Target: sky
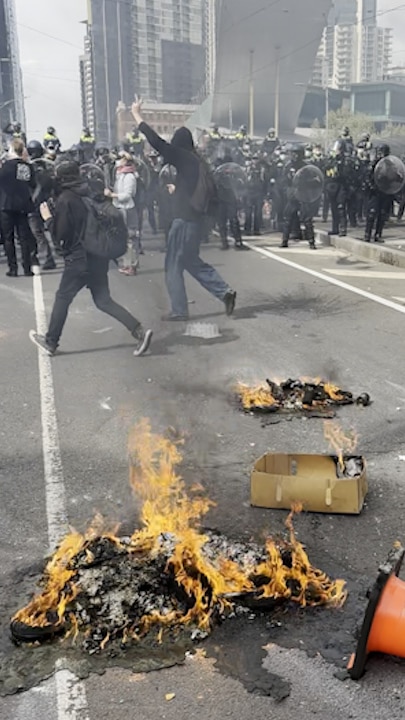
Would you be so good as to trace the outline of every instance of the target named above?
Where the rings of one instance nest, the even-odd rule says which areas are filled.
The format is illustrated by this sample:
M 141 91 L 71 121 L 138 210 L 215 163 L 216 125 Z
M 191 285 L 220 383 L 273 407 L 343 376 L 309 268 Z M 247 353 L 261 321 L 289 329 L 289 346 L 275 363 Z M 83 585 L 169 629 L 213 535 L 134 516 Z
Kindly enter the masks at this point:
M 79 24 L 86 19 L 87 5 L 86 0 L 15 0 L 16 4 L 21 63 L 23 74 L 28 139 L 41 139 L 48 125 L 54 125 L 63 144 L 66 148 L 78 141 L 82 129 L 79 72 L 79 56 L 83 50 L 84 25 Z M 405 65 L 405 3 L 398 0 L 378 0 L 379 24 L 394 28 L 394 65 Z

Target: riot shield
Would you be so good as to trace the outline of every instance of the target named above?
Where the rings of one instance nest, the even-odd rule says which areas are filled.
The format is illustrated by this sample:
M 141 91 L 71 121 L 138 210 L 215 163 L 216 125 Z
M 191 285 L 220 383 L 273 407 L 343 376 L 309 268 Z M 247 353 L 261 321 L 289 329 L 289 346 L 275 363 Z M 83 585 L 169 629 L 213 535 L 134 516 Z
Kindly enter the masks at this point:
M 401 191 L 405 183 L 405 165 L 399 158 L 393 155 L 389 155 L 379 160 L 374 169 L 374 179 L 376 187 L 385 194 L 390 195 L 395 195 Z
M 245 193 L 247 181 L 246 173 L 242 167 L 236 163 L 232 162 L 221 164 L 214 172 L 214 179 L 218 188 L 231 189 L 237 198 L 240 198 Z
M 309 204 L 316 203 L 320 198 L 322 194 L 324 180 L 323 175 L 320 169 L 314 165 L 310 164 L 298 170 L 293 179 L 292 185 L 295 196 L 299 202 Z

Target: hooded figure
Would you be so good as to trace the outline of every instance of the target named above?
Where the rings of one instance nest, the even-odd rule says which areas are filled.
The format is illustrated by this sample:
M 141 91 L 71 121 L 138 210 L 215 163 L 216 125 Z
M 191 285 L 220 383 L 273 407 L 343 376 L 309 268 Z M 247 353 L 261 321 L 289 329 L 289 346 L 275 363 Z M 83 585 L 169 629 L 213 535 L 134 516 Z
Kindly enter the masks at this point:
M 185 127 L 181 127 L 174 133 L 171 143 L 167 143 L 150 126 L 143 122 L 141 114 L 141 103 L 135 102 L 132 108 L 134 119 L 152 147 L 163 157 L 164 163 L 174 166 L 177 170 L 176 185 L 171 185 L 169 190 L 173 195 L 173 203 L 174 219 L 169 233 L 165 267 L 166 283 L 172 306 L 171 313 L 164 319 L 171 320 L 183 320 L 188 318 L 188 303 L 184 280 L 185 269 L 207 290 L 225 304 L 226 314 L 231 315 L 235 307 L 236 293 L 224 281 L 213 267 L 203 261 L 199 255 L 201 241 L 205 231 L 206 215 L 197 209 L 196 197 L 201 198 L 210 185 L 209 169 L 195 151 L 194 142 L 190 131 Z
M 67 318 L 70 305 L 82 288 L 87 287 L 97 308 L 119 321 L 130 331 L 135 343 L 134 355 L 141 355 L 148 349 L 152 336 L 152 330 L 144 330 L 140 322 L 111 298 L 108 280 L 109 261 L 102 256 L 87 254 L 82 241 L 85 234 L 90 202 L 88 185 L 81 177 L 79 164 L 71 160 L 64 160 L 57 165 L 56 177 L 60 192 L 56 204 L 53 219 L 48 208 L 42 208 L 42 215 L 52 232 L 55 244 L 59 246 L 65 259 L 65 266 L 55 299 L 48 328 L 46 335 L 40 335 L 32 329 L 30 333 L 30 340 L 50 356 L 55 354 Z

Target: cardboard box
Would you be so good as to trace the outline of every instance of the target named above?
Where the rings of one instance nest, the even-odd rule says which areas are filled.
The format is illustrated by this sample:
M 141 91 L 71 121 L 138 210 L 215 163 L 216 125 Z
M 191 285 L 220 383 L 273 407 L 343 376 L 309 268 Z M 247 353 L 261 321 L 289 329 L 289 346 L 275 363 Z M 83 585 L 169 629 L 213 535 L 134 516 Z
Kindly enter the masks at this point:
M 366 475 L 365 462 L 363 458 L 363 470 L 360 476 L 349 478 L 338 478 L 336 459 L 331 455 L 281 454 L 268 453 L 257 460 L 251 474 L 251 505 L 260 507 L 285 509 L 289 510 L 294 502 L 302 502 L 304 510 L 316 512 L 357 514 L 361 512 L 368 487 Z

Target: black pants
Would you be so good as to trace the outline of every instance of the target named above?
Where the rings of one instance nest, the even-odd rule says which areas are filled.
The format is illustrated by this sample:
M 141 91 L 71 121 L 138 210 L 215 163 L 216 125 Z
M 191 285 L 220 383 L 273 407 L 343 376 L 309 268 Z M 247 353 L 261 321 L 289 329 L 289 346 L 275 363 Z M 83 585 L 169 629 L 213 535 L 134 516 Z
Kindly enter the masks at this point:
M 4 246 L 10 271 L 16 271 L 18 266 L 17 261 L 15 242 L 15 235 L 17 235 L 20 243 L 21 249 L 22 263 L 24 272 L 30 272 L 31 266 L 31 259 L 36 253 L 36 244 L 28 223 L 27 215 L 23 213 L 8 211 L 1 211 L 1 224 Z
M 391 197 L 377 191 L 369 195 L 367 199 L 365 238 L 366 242 L 370 242 L 373 230 L 375 230 L 375 238 L 381 238 L 385 223 L 389 217 L 392 198 Z
M 258 196 L 252 196 L 248 198 L 245 209 L 245 231 L 248 235 L 253 231 L 254 234 L 259 234 L 262 223 L 262 215 L 263 201 L 262 197 Z
M 221 201 L 218 206 L 218 226 L 222 244 L 225 248 L 228 244 L 228 220 L 229 222 L 230 230 L 236 244 L 240 245 L 242 241 L 241 229 L 238 217 L 237 205 L 236 202 L 231 202 Z
M 330 190 L 329 193 L 332 215 L 332 232 L 335 234 L 346 235 L 347 231 L 347 214 L 346 210 L 347 200 L 347 196 L 346 189 L 341 185 Z
M 56 294 L 46 339 L 51 346 L 57 347 L 66 321 L 70 305 L 75 297 L 83 287 L 88 287 L 97 308 L 113 317 L 124 325 L 132 334 L 141 328 L 140 322 L 125 309 L 111 298 L 108 280 L 108 260 L 92 256 L 87 256 L 87 260 L 83 258 L 65 258 L 65 267 L 58 290 Z

